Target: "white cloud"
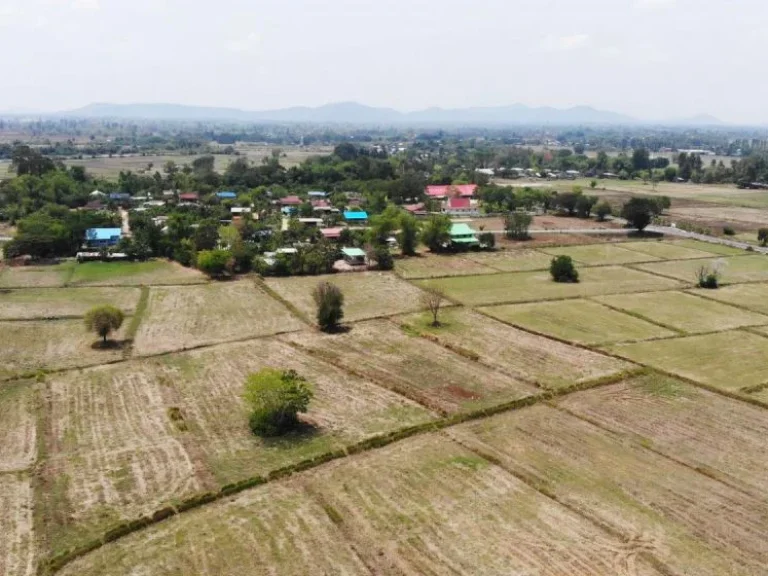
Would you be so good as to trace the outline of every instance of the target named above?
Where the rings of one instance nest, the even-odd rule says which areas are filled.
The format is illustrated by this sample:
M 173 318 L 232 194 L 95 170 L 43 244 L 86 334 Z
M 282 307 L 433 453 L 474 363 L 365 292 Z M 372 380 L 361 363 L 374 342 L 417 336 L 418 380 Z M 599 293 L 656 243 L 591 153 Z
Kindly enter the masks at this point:
M 100 0 L 72 0 L 71 4 L 72 8 L 79 10 L 88 11 L 97 11 L 101 8 L 100 4 Z
M 551 52 L 569 51 L 578 49 L 586 45 L 590 41 L 590 36 L 586 34 L 574 34 L 576 35 L 559 36 L 549 35 L 544 38 L 541 45 L 544 50 Z
M 227 49 L 232 52 L 241 53 L 252 53 L 258 51 L 261 45 L 262 36 L 254 32 L 252 32 L 245 37 L 240 39 L 231 41 L 227 45 Z
M 646 8 L 651 9 L 671 7 L 676 4 L 677 0 L 636 0 L 636 5 L 641 8 Z

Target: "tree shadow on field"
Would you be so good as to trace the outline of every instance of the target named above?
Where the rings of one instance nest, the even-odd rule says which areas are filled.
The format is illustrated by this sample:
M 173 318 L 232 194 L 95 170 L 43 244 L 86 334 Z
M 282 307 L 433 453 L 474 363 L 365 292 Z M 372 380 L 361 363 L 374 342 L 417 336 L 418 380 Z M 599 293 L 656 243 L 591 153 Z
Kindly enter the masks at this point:
M 351 325 L 340 325 L 333 329 L 325 331 L 321 330 L 324 334 L 331 335 L 337 335 L 346 334 L 351 332 L 353 328 Z
M 97 351 L 119 351 L 128 349 L 133 343 L 132 338 L 120 341 L 112 340 L 108 340 L 105 342 L 101 340 L 96 341 L 91 344 L 91 349 Z
M 660 232 L 656 232 L 648 231 L 644 230 L 645 231 L 635 231 L 627 233 L 627 237 L 633 239 L 662 239 L 666 236 Z
M 257 436 L 266 448 L 281 449 L 290 449 L 317 438 L 322 434 L 322 430 L 318 423 L 304 415 L 300 415 L 299 420 L 293 429 L 279 436 Z

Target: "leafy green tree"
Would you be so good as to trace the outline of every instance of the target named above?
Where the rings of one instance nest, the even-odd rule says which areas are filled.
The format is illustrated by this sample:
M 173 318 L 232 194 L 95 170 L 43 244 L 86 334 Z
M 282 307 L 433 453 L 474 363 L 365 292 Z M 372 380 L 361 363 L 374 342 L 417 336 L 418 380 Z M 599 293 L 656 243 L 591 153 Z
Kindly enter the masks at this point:
M 671 182 L 675 181 L 678 175 L 678 171 L 676 167 L 672 166 L 668 166 L 664 171 L 664 178 L 667 182 Z
M 418 244 L 419 230 L 419 223 L 415 216 L 407 212 L 403 212 L 400 218 L 400 231 L 397 237 L 401 252 L 403 256 L 415 256 L 416 250 Z
M 509 212 L 505 218 L 505 231 L 508 239 L 519 240 L 527 240 L 530 238 L 529 231 L 533 218 L 530 214 L 519 212 Z
M 627 220 L 631 227 L 635 228 L 641 232 L 650 224 L 657 208 L 657 205 L 654 199 L 646 198 L 634 197 L 624 204 L 621 214 L 623 218 Z
M 196 254 L 194 243 L 191 239 L 184 238 L 174 246 L 172 253 L 172 258 L 183 266 L 190 267 L 196 262 L 197 255 Z
M 591 214 L 593 208 L 598 200 L 596 196 L 591 196 L 579 195 L 576 204 L 576 210 L 578 217 L 583 218 L 589 218 Z
M 197 253 L 197 268 L 212 278 L 221 278 L 226 273 L 232 273 L 234 268 L 234 263 L 232 253 L 228 250 L 208 250 Z
M 438 252 L 443 250 L 445 246 L 449 244 L 450 240 L 450 234 L 452 223 L 450 217 L 446 215 L 431 215 L 422 230 L 421 237 L 423 243 L 433 252 Z
M 766 246 L 768 243 L 768 228 L 760 228 L 758 231 L 757 239 L 761 244 L 762 246 Z
M 482 232 L 478 237 L 481 247 L 488 249 L 492 249 L 495 248 L 496 242 L 496 238 L 494 233 L 490 232 Z
M 384 245 L 380 245 L 374 249 L 373 258 L 376 262 L 376 269 L 384 271 L 392 270 L 394 267 L 394 260 L 388 247 Z
M 219 222 L 215 219 L 209 218 L 199 222 L 197 227 L 194 231 L 194 240 L 196 251 L 212 250 L 216 247 L 219 239 Z
M 632 167 L 635 172 L 639 172 L 650 169 L 650 157 L 648 149 L 644 148 L 638 148 L 633 151 L 632 160 Z
M 344 299 L 343 293 L 338 287 L 331 283 L 326 281 L 318 284 L 313 292 L 313 298 L 317 307 L 317 322 L 322 331 L 327 332 L 333 332 L 337 330 L 344 315 L 343 311 Z
M 568 212 L 568 215 L 573 216 L 576 211 L 578 201 L 582 194 L 580 192 L 566 192 L 557 194 L 554 201 L 556 207 L 560 210 Z
M 598 184 L 597 180 L 593 179 L 590 182 L 590 187 L 592 190 L 596 189 Z
M 598 204 L 595 209 L 595 213 L 598 221 L 602 222 L 606 220 L 606 217 L 612 214 L 612 210 L 611 206 L 607 201 L 603 201 Z
M 306 413 L 314 394 L 312 387 L 309 382 L 294 371 L 282 371 L 270 368 L 266 368 L 248 376 L 245 383 L 244 400 L 250 409 L 249 426 L 254 434 L 269 437 L 278 436 L 295 429 L 299 423 L 298 413 Z
M 85 326 L 88 331 L 94 332 L 102 338 L 105 345 L 108 337 L 113 331 L 119 330 L 123 323 L 124 319 L 124 315 L 122 311 L 115 307 L 107 305 L 95 307 L 88 311 L 85 317 Z
M 575 283 L 579 282 L 579 276 L 571 257 L 566 255 L 562 255 L 554 258 L 551 262 L 550 269 L 550 273 L 554 281 L 560 283 Z

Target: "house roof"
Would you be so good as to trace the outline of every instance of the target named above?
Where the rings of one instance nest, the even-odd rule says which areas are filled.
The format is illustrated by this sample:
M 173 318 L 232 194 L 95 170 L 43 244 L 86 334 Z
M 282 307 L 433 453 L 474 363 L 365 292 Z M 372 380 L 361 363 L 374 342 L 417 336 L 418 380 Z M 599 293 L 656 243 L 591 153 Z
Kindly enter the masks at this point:
M 472 206 L 469 198 L 450 198 L 448 201 L 448 209 L 468 209 Z
M 332 207 L 329 201 L 324 199 L 320 199 L 322 200 L 313 200 L 312 199 L 311 204 L 314 208 L 321 209 L 327 209 Z
M 235 192 L 229 191 L 222 191 L 216 193 L 216 196 L 221 199 L 233 199 L 237 198 L 237 194 Z
M 193 193 L 183 193 L 179 195 L 179 199 L 184 200 L 197 200 L 199 197 L 197 193 L 191 192 Z
M 417 203 L 419 204 L 404 205 L 403 207 L 406 211 L 411 212 L 418 212 L 422 211 L 426 208 L 425 207 L 423 203 Z
M 367 220 L 368 216 L 367 212 L 363 211 L 344 211 L 344 218 L 347 220 Z
M 327 193 L 324 191 L 311 191 L 307 194 L 311 197 L 318 197 L 323 198 L 327 196 Z
M 335 239 L 340 238 L 343 230 L 343 228 L 338 227 L 334 228 L 326 228 L 320 230 L 322 234 L 325 238 L 331 239 Z
M 110 240 L 116 237 L 120 238 L 122 234 L 121 228 L 93 228 L 86 230 L 86 239 L 90 241 L 97 240 Z
M 231 209 L 231 213 L 234 214 L 251 213 L 253 208 L 249 207 L 232 207 Z
M 284 206 L 302 205 L 303 201 L 299 197 L 295 195 L 291 195 L 283 198 L 279 200 L 279 203 Z
M 462 197 L 471 197 L 475 195 L 478 187 L 476 184 L 468 184 L 464 185 L 455 185 L 433 186 L 427 186 L 426 193 L 429 197 L 436 198 L 443 198 L 458 195 Z
M 450 232 L 451 237 L 458 236 L 475 235 L 477 232 L 473 229 L 466 223 L 453 223 Z
M 362 249 L 358 248 L 343 248 L 342 253 L 346 256 L 354 258 L 359 257 L 366 258 L 366 253 Z

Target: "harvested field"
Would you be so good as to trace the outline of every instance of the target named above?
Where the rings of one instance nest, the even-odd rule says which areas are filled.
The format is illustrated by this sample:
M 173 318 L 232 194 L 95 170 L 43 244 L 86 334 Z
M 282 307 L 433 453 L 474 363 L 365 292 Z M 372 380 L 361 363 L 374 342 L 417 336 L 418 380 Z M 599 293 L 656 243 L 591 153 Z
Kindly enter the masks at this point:
M 73 262 L 59 265 L 41 266 L 0 267 L 0 289 L 7 288 L 26 288 L 59 287 L 64 285 L 72 273 Z
M 72 277 L 67 285 L 98 286 L 105 286 L 116 285 L 125 286 L 198 284 L 207 282 L 205 276 L 197 270 L 186 268 L 176 263 L 164 260 L 154 260 L 145 262 L 88 262 L 75 265 Z
M 14 384 L 4 384 L 0 389 L 0 466 L 0 473 L 18 472 L 29 469 L 35 462 L 37 450 L 37 393 L 35 388 L 30 382 L 18 382 Z
M 126 314 L 132 314 L 140 297 L 140 290 L 135 288 L 61 288 L 59 289 L 29 289 L 5 291 L 0 290 L 0 320 L 20 319 L 61 318 L 83 317 L 91 307 L 102 305 L 112 305 L 122 310 Z
M 561 301 L 499 306 L 484 308 L 483 312 L 497 319 L 540 333 L 581 344 L 594 345 L 625 341 L 637 341 L 662 337 L 674 336 L 676 333 L 645 321 L 613 310 L 598 303 L 587 300 L 566 300 Z M 620 298 L 634 300 L 636 296 L 630 297 L 624 296 Z
M 344 321 L 356 321 L 414 311 L 422 308 L 420 300 L 422 292 L 415 287 L 390 273 L 374 272 L 364 272 L 315 277 L 271 278 L 266 280 L 266 284 L 281 297 L 288 301 L 309 318 L 314 320 L 316 313 L 316 307 L 312 298 L 312 292 L 319 282 L 330 281 L 341 289 L 345 297 Z
M 544 496 L 498 467 L 440 435 L 431 435 L 414 438 L 346 461 L 335 462 L 317 471 L 307 481 L 309 488 L 333 513 L 345 534 L 375 573 L 388 575 L 405 574 L 508 576 L 512 574 L 535 574 L 541 576 L 620 576 L 657 574 L 642 557 L 638 559 L 639 545 L 627 545 Z
M 659 259 L 651 255 L 625 249 L 615 244 L 599 244 L 593 245 L 571 247 L 553 248 L 543 248 L 542 252 L 546 253 L 552 256 L 566 255 L 571 257 L 576 262 L 588 266 L 625 264 L 643 262 L 655 261 Z
M 613 307 L 638 315 L 651 321 L 687 333 L 707 332 L 725 330 L 748 326 L 768 325 L 768 317 L 682 292 L 667 291 L 637 294 L 630 296 L 606 296 L 597 298 L 598 301 Z
M 749 398 L 750 397 L 763 402 L 768 405 L 768 387 L 760 389 L 761 390 L 757 391 L 749 394 Z
M 628 555 L 653 555 L 663 563 L 667 573 L 720 576 L 726 574 L 756 575 L 763 573 L 768 559 L 768 504 L 630 442 L 624 442 L 604 430 L 557 410 L 544 406 L 508 413 L 452 429 L 448 432 L 470 447 L 501 463 L 504 467 L 600 525 L 606 525 L 622 535 Z
M 724 223 L 729 223 L 744 227 L 756 229 L 762 227 L 768 226 L 768 213 L 763 209 L 736 207 L 729 207 L 694 206 L 690 207 L 673 207 L 670 211 L 670 217 L 706 223 L 716 223 L 720 225 Z
M 279 302 L 270 296 L 252 280 L 243 280 L 233 282 L 181 287 L 151 287 L 147 309 L 135 339 L 135 352 L 140 355 L 156 354 L 204 345 L 268 335 L 303 328 L 304 324 Z
M 752 283 L 748 284 L 736 284 L 722 287 L 716 290 L 696 290 L 691 292 L 701 296 L 728 304 L 740 306 L 764 314 L 768 314 L 768 283 Z
M 580 282 L 576 284 L 557 283 L 553 281 L 548 271 L 501 274 L 485 276 L 448 278 L 436 280 L 424 280 L 416 283 L 421 286 L 435 286 L 443 288 L 449 297 L 466 305 L 482 305 L 584 297 L 597 295 L 671 289 L 683 287 L 678 281 L 620 267 L 599 267 L 579 269 Z
M 470 275 L 493 274 L 499 271 L 467 257 L 452 255 L 438 255 L 426 254 L 418 257 L 405 258 L 396 260 L 396 269 L 401 278 L 412 279 Z
M 631 242 L 623 243 L 621 247 L 628 250 L 632 250 L 644 254 L 665 260 L 680 260 L 687 259 L 708 258 L 712 258 L 712 252 L 687 247 L 683 245 L 670 242 L 654 241 L 645 241 L 643 242 Z
M 154 527 L 107 546 L 73 563 L 61 572 L 62 576 L 101 576 L 133 574 L 148 576 L 176 574 L 211 576 L 246 574 L 250 576 L 322 576 L 330 575 L 370 576 L 370 572 L 356 554 L 348 539 L 334 523 L 326 510 L 305 492 L 298 481 L 281 484 L 273 484 L 246 492 L 230 500 L 210 505 Z
M 559 405 L 602 426 L 738 488 L 764 501 L 768 501 L 768 447 L 765 441 L 768 436 L 768 421 L 765 410 L 745 403 L 703 390 L 671 378 L 659 375 L 646 375 L 611 386 L 570 395 L 558 401 Z
M 0 573 L 4 576 L 32 576 L 36 574 L 35 544 L 35 536 L 33 526 L 33 491 L 29 479 L 19 475 L 2 474 L 0 478 L 0 531 Z
M 123 352 L 119 349 L 95 349 L 91 346 L 99 341 L 99 337 L 86 331 L 82 322 L 77 320 L 62 320 L 58 321 L 22 321 L 0 322 L 0 378 L 41 370 L 49 370 L 80 367 L 104 363 L 120 359 Z M 124 327 L 122 331 L 112 336 L 113 340 L 121 342 L 124 331 Z
M 725 390 L 734 391 L 755 386 L 768 381 L 768 338 L 742 331 L 734 331 L 698 336 L 693 336 L 668 340 L 629 344 L 619 344 L 608 347 L 610 351 L 632 360 L 646 364 L 665 371 Z
M 537 388 L 520 382 L 419 337 L 407 335 L 395 324 L 385 319 L 357 324 L 348 334 L 328 336 L 307 332 L 288 335 L 285 339 L 298 345 L 322 359 L 365 377 L 435 410 L 448 413 L 495 405 L 537 394 Z
M 702 266 L 720 270 L 720 283 L 725 284 L 761 281 L 768 280 L 768 257 L 757 255 L 745 255 L 747 256 L 726 257 L 708 260 L 693 260 L 674 262 L 668 262 L 638 265 L 637 269 L 665 276 L 679 279 L 695 285 L 698 279 L 698 271 Z
M 465 257 L 478 263 L 502 272 L 511 272 L 541 270 L 549 269 L 552 258 L 551 256 L 535 250 L 521 249 L 512 249 L 510 250 L 487 253 L 469 253 Z
M 578 348 L 519 330 L 477 313 L 464 309 L 449 309 L 442 312 L 440 318 L 443 326 L 439 328 L 430 327 L 431 316 L 417 315 L 406 317 L 403 322 L 419 331 L 430 334 L 444 344 L 476 353 L 483 363 L 524 381 L 535 382 L 546 388 L 560 388 L 616 375 L 631 368 L 630 364 L 604 355 Z
M 748 254 L 745 250 L 720 244 L 689 239 L 675 239 L 668 242 L 674 245 L 702 251 L 722 256 L 736 256 Z

